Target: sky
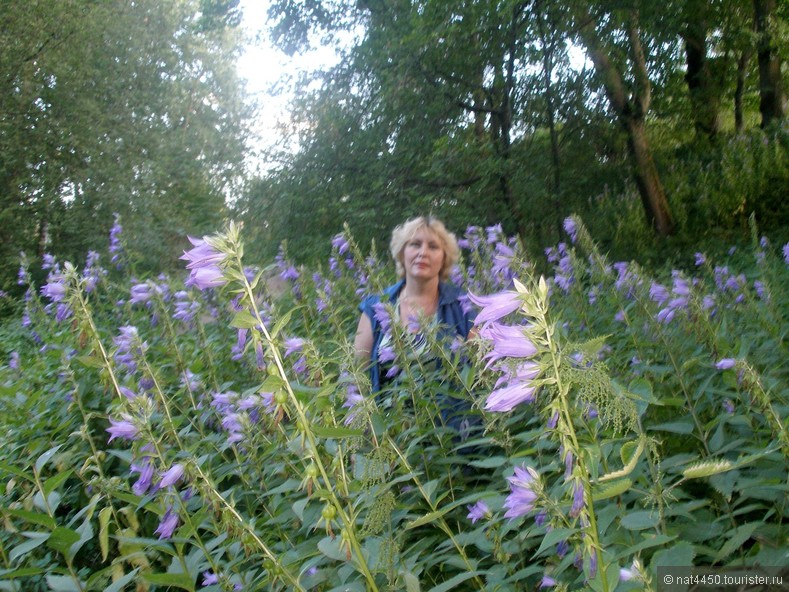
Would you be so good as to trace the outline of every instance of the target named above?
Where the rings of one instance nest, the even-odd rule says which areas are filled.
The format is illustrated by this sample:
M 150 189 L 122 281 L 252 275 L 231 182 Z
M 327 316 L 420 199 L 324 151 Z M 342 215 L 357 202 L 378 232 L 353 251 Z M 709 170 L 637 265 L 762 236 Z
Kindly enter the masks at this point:
M 241 0 L 240 5 L 243 12 L 243 26 L 248 42 L 238 64 L 238 70 L 241 77 L 247 80 L 247 92 L 255 105 L 253 131 L 256 137 L 252 145 L 256 152 L 277 144 L 282 139 L 276 128 L 277 123 L 288 123 L 288 102 L 293 97 L 292 82 L 299 73 L 333 65 L 339 58 L 331 48 L 325 47 L 291 58 L 271 45 L 266 30 L 269 0 Z M 262 172 L 274 165 L 250 153 L 247 164 L 252 172 Z

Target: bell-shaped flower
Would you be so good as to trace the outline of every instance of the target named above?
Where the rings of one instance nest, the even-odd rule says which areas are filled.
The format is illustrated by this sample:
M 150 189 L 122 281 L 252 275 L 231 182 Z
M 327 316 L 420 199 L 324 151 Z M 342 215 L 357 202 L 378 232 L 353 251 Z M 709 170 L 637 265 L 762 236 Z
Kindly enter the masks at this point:
M 184 468 L 182 464 L 176 463 L 169 470 L 162 474 L 159 484 L 159 488 L 165 488 L 175 484 L 181 479 L 184 473 Z
M 189 269 L 201 268 L 214 265 L 218 265 L 223 262 L 226 256 L 225 254 L 217 250 L 209 244 L 204 239 L 197 239 L 189 236 L 187 237 L 194 247 L 190 251 L 184 251 L 184 254 L 179 258 L 190 262 L 185 266 Z
M 61 274 L 51 274 L 48 278 L 48 283 L 41 287 L 41 294 L 54 302 L 59 302 L 63 301 L 67 293 L 66 278 Z
M 471 301 L 482 309 L 477 315 L 474 322 L 477 325 L 488 322 L 495 322 L 499 320 L 518 309 L 522 305 L 522 300 L 520 294 L 514 291 L 504 291 L 499 293 L 485 296 L 477 296 L 469 292 L 468 297 Z
M 179 524 L 179 518 L 177 513 L 172 506 L 169 506 L 161 520 L 159 525 L 155 531 L 159 539 L 167 539 L 171 538 Z
M 139 434 L 139 430 L 131 420 L 131 417 L 127 415 L 122 415 L 123 419 L 117 420 L 110 419 L 110 427 L 105 430 L 110 434 L 109 442 L 116 438 L 120 438 L 128 440 L 135 440 Z
M 517 383 L 494 391 L 486 398 L 485 410 L 495 412 L 506 412 L 510 411 L 516 406 L 524 402 L 534 402 L 535 396 L 536 388 L 526 383 Z
M 484 501 L 480 500 L 474 504 L 467 506 L 469 512 L 467 517 L 471 522 L 473 524 L 479 520 L 489 515 L 490 513 L 489 507 L 487 505 Z
M 185 283 L 188 286 L 194 286 L 201 290 L 220 287 L 227 283 L 228 280 L 224 277 L 223 271 L 217 265 L 210 265 L 205 267 L 192 269 L 189 277 Z
M 212 246 L 205 240 L 188 237 L 194 248 L 184 253 L 180 258 L 189 262 L 186 267 L 190 270 L 190 276 L 186 282 L 187 286 L 195 286 L 202 290 L 223 286 L 227 281 L 220 266 L 226 260 L 226 254 L 219 251 Z
M 488 361 L 487 367 L 503 358 L 530 358 L 537 354 L 537 349 L 533 342 L 528 338 L 525 332 L 526 326 L 509 326 L 496 323 L 489 323 L 480 332 L 480 336 L 492 342 L 493 348 L 485 357 Z
M 535 503 L 539 496 L 538 492 L 539 488 L 539 475 L 532 467 L 515 467 L 513 476 L 507 478 L 511 489 L 511 493 L 506 499 L 503 505 L 507 510 L 504 516 L 508 518 L 515 518 L 526 514 L 534 509 Z

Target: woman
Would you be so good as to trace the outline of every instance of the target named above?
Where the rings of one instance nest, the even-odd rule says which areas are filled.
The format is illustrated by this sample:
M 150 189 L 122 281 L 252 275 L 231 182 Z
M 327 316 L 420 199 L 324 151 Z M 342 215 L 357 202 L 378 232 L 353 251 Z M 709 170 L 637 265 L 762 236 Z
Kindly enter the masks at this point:
M 451 339 L 457 337 L 467 339 L 473 325 L 473 317 L 464 311 L 460 301 L 462 294 L 456 287 L 445 282 L 459 255 L 459 249 L 454 235 L 447 231 L 442 222 L 432 217 L 419 217 L 408 221 L 393 230 L 390 251 L 395 261 L 400 281 L 386 289 L 383 294 L 366 298 L 360 305 L 361 314 L 355 338 L 355 351 L 359 359 L 368 360 L 373 393 L 380 391 L 387 381 L 394 378 L 391 366 L 387 371 L 386 363 L 389 359 L 391 332 L 386 330 L 387 321 L 400 323 L 405 330 L 415 333 L 420 330 L 414 319 L 438 323 L 438 336 Z M 394 317 L 390 320 L 381 305 L 388 303 L 393 307 Z M 457 405 L 452 404 L 452 411 L 458 411 Z

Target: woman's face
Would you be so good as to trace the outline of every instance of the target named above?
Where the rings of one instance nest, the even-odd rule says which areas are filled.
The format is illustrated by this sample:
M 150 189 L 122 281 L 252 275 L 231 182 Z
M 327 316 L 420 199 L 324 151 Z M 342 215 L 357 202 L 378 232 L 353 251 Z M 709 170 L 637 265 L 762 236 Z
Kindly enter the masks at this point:
M 403 265 L 406 277 L 422 280 L 436 278 L 440 273 L 445 257 L 445 253 L 441 241 L 435 233 L 427 228 L 420 228 L 406 243 L 403 253 Z

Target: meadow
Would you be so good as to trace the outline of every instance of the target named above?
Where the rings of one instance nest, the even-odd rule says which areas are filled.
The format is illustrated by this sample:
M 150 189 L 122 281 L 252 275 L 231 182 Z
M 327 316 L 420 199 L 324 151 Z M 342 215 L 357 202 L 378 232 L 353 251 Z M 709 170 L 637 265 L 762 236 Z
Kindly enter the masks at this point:
M 311 269 L 290 264 L 285 247 L 269 266 L 245 260 L 242 229 L 232 224 L 217 234 L 184 242 L 184 274 L 135 278 L 132 251 L 117 219 L 106 252 L 78 265 L 45 258 L 46 281 L 38 286 L 24 264 L 18 281 L 27 287 L 23 314 L 2 330 L 8 354 L 0 367 L 0 512 L 0 591 L 244 590 L 385 591 L 658 590 L 659 569 L 668 566 L 750 566 L 753 570 L 788 565 L 789 354 L 789 245 L 775 245 L 754 230 L 751 248 L 712 254 L 699 252 L 679 268 L 649 273 L 631 261 L 608 261 L 577 217 L 565 219 L 566 241 L 530 255 L 517 237 L 503 236 L 500 227 L 469 227 L 461 239 L 462 259 L 451 279 L 469 293 L 468 307 L 476 312 L 478 336 L 468 342 L 443 343 L 429 323 L 421 328 L 430 355 L 414 358 L 410 333 L 392 322 L 393 361 L 400 377 L 376 397 L 352 347 L 359 301 L 394 282 L 394 268 L 385 252 L 362 253 L 348 228 L 333 239 L 330 260 Z M 461 422 L 447 421 L 446 408 L 466 409 Z

